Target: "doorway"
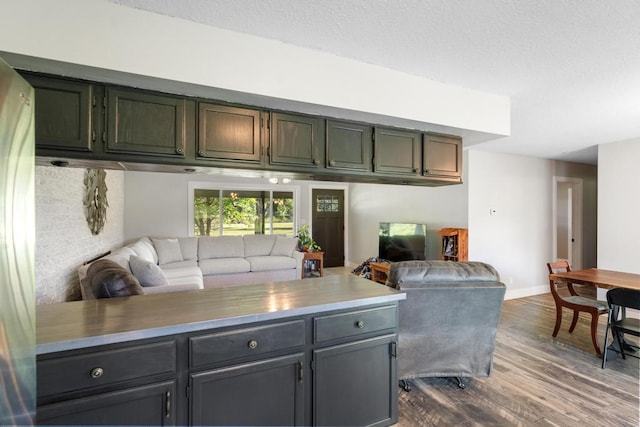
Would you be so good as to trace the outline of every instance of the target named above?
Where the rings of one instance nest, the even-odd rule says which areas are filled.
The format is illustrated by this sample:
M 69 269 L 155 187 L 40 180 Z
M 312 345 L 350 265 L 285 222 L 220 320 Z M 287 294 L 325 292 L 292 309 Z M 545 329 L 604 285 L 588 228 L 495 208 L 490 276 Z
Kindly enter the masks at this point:
M 341 189 L 330 189 L 314 188 L 312 191 L 312 215 L 312 237 L 322 249 L 324 253 L 324 267 L 340 267 L 345 265 L 345 192 Z
M 583 208 L 582 179 L 554 176 L 553 181 L 553 257 L 554 260 L 564 259 L 568 260 L 573 269 L 582 269 L 582 214 Z

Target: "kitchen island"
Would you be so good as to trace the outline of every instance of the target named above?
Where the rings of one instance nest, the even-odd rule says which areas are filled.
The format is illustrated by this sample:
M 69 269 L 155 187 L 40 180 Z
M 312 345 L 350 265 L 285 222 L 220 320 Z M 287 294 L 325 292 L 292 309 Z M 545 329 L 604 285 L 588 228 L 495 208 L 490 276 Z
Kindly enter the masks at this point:
M 389 425 L 397 422 L 397 398 L 396 351 L 398 302 L 406 296 L 392 289 L 355 276 L 330 276 L 315 279 L 100 300 L 74 302 L 39 306 L 37 310 L 38 402 L 37 420 L 39 424 L 273 425 Z

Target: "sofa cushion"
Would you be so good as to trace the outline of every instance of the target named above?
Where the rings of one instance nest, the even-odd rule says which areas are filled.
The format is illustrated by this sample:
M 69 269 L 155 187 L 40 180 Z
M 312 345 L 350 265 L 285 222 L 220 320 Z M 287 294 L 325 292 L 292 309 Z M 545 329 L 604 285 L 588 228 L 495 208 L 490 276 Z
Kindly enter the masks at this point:
M 198 277 L 202 280 L 202 273 L 200 268 L 196 265 L 187 265 L 185 261 L 175 264 L 185 264 L 181 267 L 175 266 L 171 268 L 161 267 L 164 274 L 171 284 L 173 280 L 178 278 L 185 277 Z
M 181 246 L 177 238 L 172 239 L 152 239 L 155 248 L 158 255 L 158 264 L 162 265 L 164 264 L 181 261 L 184 259 L 182 253 Z
M 151 243 L 149 239 L 144 238 L 137 241 L 129 246 L 135 253 L 135 255 L 155 264 L 158 262 L 157 255 L 155 249 Z
M 201 236 L 198 240 L 198 256 L 199 260 L 207 259 L 230 258 L 244 258 L 244 246 L 242 236 Z
M 192 260 L 196 261 L 198 257 L 198 237 L 183 237 L 178 239 L 181 249 L 182 256 L 184 260 Z
M 276 235 L 269 235 L 256 234 L 252 235 L 243 235 L 244 247 L 244 257 L 259 256 L 266 256 L 270 254 L 274 245 L 276 239 Z
M 294 237 L 277 236 L 275 243 L 269 255 L 276 256 L 284 256 L 291 257 L 296 249 L 298 244 L 298 238 Z
M 288 269 L 295 269 L 297 264 L 295 259 L 291 257 L 283 256 L 258 256 L 256 257 L 247 257 L 246 259 L 249 263 L 252 272 L 263 271 L 279 270 Z
M 245 258 L 220 258 L 216 259 L 200 259 L 199 266 L 203 275 L 227 274 L 230 273 L 243 273 L 250 272 L 250 264 Z
M 169 284 L 167 278 L 161 269 L 155 264 L 135 255 L 134 255 L 130 257 L 129 262 L 133 274 L 138 280 L 142 286 L 161 286 Z
M 172 270 L 175 269 L 180 269 L 184 267 L 192 267 L 198 269 L 198 265 L 196 260 L 185 260 L 181 261 L 175 262 L 161 265 L 160 267 L 167 275 L 167 272 Z
M 139 295 L 143 294 L 142 287 L 136 278 L 117 263 L 111 260 L 105 259 L 101 259 L 92 263 L 87 270 L 87 277 L 88 285 L 95 298 L 106 298 L 135 295 Z

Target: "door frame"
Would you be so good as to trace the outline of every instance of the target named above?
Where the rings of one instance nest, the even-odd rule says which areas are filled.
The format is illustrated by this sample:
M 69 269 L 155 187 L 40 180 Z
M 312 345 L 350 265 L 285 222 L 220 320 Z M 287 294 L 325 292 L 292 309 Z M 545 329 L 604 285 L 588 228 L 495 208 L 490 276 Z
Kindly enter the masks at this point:
M 344 265 L 348 265 L 349 255 L 349 220 L 348 222 L 349 214 L 349 184 L 337 183 L 323 182 L 321 183 L 309 184 L 308 210 L 309 214 L 309 224 L 310 234 L 313 235 L 313 190 L 343 190 L 344 194 L 344 210 L 343 214 L 344 234 Z
M 582 268 L 583 254 L 583 232 L 582 227 L 583 217 L 583 179 L 579 178 L 558 176 L 553 176 L 552 191 L 552 258 L 554 261 L 558 260 L 557 246 L 558 240 L 557 230 L 558 222 L 558 205 L 557 201 L 558 193 L 558 185 L 561 183 L 571 183 L 574 191 L 572 191 L 572 205 L 571 207 L 573 224 L 572 227 L 574 241 L 571 260 L 572 268 L 577 269 Z

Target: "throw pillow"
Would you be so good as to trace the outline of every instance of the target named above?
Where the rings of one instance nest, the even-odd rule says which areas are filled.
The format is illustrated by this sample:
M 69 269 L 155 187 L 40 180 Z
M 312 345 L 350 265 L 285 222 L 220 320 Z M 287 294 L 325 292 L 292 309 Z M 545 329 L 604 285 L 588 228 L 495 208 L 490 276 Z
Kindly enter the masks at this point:
M 105 298 L 126 296 L 143 294 L 141 286 L 137 279 L 116 262 L 106 259 L 101 259 L 92 263 L 87 270 L 87 274 L 86 278 L 89 282 L 89 286 L 96 298 Z
M 160 268 L 156 265 L 137 256 L 130 256 L 129 263 L 132 271 L 134 275 L 138 280 L 142 286 L 146 287 L 168 285 L 168 280 Z
M 153 239 L 153 245 L 154 245 L 158 255 L 159 264 L 161 265 L 173 262 L 183 261 L 183 257 L 180 244 L 177 238 L 175 239 Z
M 294 237 L 286 237 L 278 236 L 272 249 L 270 255 L 275 256 L 284 256 L 291 257 L 298 244 L 298 239 Z

